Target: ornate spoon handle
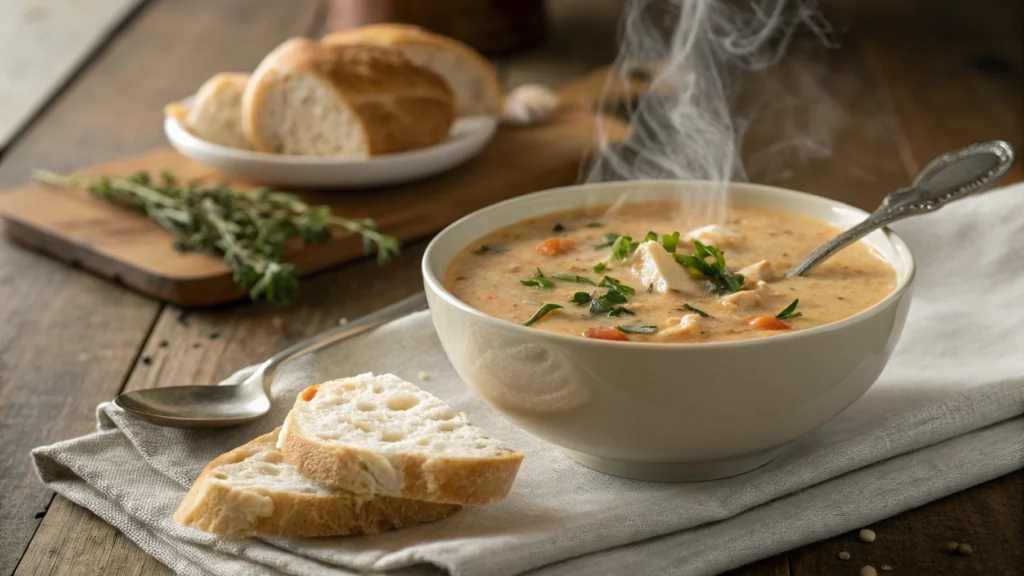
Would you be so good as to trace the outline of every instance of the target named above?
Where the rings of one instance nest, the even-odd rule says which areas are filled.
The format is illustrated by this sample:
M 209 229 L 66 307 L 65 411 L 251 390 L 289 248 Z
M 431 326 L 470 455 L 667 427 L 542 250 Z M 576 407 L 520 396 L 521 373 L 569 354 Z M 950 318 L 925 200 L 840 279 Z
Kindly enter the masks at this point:
M 948 203 L 992 188 L 1010 169 L 1014 161 L 1014 151 L 1008 143 L 1001 140 L 970 145 L 960 150 L 944 154 L 931 162 L 920 172 L 912 185 L 889 194 L 872 214 L 862 222 L 838 235 L 813 251 L 790 269 L 786 274 L 787 278 L 802 275 L 838 251 L 875 230 L 895 221 L 911 216 L 933 211 Z

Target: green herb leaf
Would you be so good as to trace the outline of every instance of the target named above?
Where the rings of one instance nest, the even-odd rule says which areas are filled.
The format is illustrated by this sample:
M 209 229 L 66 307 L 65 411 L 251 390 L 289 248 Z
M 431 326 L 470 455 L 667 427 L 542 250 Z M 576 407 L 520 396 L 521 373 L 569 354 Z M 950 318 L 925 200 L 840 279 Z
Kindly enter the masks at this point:
M 657 327 L 648 325 L 642 326 L 634 326 L 620 325 L 615 328 L 621 331 L 628 334 L 653 334 L 657 332 Z
M 786 308 L 776 315 L 774 316 L 781 320 L 785 320 L 803 316 L 801 312 L 794 312 L 798 305 L 800 299 L 796 299 L 789 304 Z
M 207 250 L 222 254 L 225 262 L 233 269 L 233 280 L 255 300 L 264 299 L 277 304 L 287 304 L 293 301 L 298 288 L 298 272 L 292 264 L 284 262 L 284 246 L 289 240 L 296 239 L 304 243 L 323 242 L 331 238 L 333 229 L 338 228 L 362 237 L 365 253 L 376 251 L 378 263 L 385 264 L 400 252 L 400 244 L 396 238 L 380 233 L 375 222 L 369 219 L 349 219 L 333 214 L 329 206 L 310 206 L 296 196 L 263 188 L 243 192 L 223 186 L 209 186 L 196 183 L 179 183 L 172 173 L 165 172 L 155 179 L 145 172 L 138 172 L 127 177 L 65 176 L 39 170 L 34 176 L 37 181 L 59 186 L 84 188 L 97 198 L 125 205 L 142 213 L 173 235 L 173 248 L 183 251 Z
M 593 222 L 586 224 L 586 227 L 591 228 L 599 228 L 603 226 L 604 225 L 600 222 Z
M 613 232 L 608 232 L 600 237 L 600 243 L 593 246 L 595 249 L 599 249 L 611 246 L 620 238 L 620 234 Z
M 550 289 L 553 285 L 544 275 L 538 267 L 535 276 L 527 280 L 520 280 L 521 284 L 525 286 L 537 287 L 541 289 Z
M 482 254 L 487 252 L 491 250 L 490 246 L 486 245 L 480 245 L 478 249 L 473 252 L 477 254 Z
M 712 316 L 701 310 L 688 304 L 689 303 L 683 303 L 683 309 L 697 314 L 702 317 L 707 318 L 712 318 Z
M 715 293 L 733 293 L 742 290 L 742 285 L 744 278 L 742 274 L 731 274 L 727 271 L 725 257 L 723 253 L 714 246 L 708 246 L 694 240 L 695 250 L 693 255 L 674 254 L 674 258 L 686 268 L 694 273 L 707 277 L 712 284 L 711 291 Z M 712 262 L 707 262 L 708 258 L 712 258 Z
M 649 231 L 644 237 L 642 241 L 643 242 L 653 241 L 657 241 L 658 237 L 658 236 L 655 232 L 651 231 Z
M 604 314 L 606 313 L 610 316 L 617 316 L 626 313 L 632 315 L 632 312 L 624 308 L 616 308 L 615 304 L 623 304 L 627 301 L 626 297 L 622 294 L 613 290 L 609 289 L 604 295 L 591 299 L 590 314 Z
M 620 280 L 607 276 L 603 277 L 598 286 L 608 288 L 612 291 L 625 295 L 635 295 L 635 289 L 626 285 L 621 284 Z
M 564 307 L 558 304 L 548 303 L 542 306 L 530 319 L 523 323 L 524 326 L 530 326 L 551 312 L 558 309 L 562 309 Z
M 576 292 L 570 300 L 572 303 L 579 305 L 585 304 L 591 301 L 593 297 L 589 293 L 580 291 L 582 292 Z
M 595 282 L 588 278 L 582 276 L 565 273 L 552 274 L 552 278 L 567 281 L 592 285 L 596 285 Z
M 677 231 L 670 235 L 662 235 L 662 244 L 665 250 L 670 253 L 675 253 L 678 244 L 678 240 L 681 234 Z
M 614 261 L 621 261 L 626 259 L 635 251 L 639 244 L 640 243 L 633 242 L 630 236 L 622 235 L 624 236 L 619 236 L 612 246 L 610 259 Z
M 606 262 L 600 262 L 594 266 L 593 269 L 594 272 L 599 274 L 604 272 L 607 268 L 607 266 L 608 266 Z
M 636 314 L 627 308 L 623 307 L 617 307 L 608 312 L 608 316 L 612 317 L 616 317 L 620 316 L 624 314 L 632 316 Z

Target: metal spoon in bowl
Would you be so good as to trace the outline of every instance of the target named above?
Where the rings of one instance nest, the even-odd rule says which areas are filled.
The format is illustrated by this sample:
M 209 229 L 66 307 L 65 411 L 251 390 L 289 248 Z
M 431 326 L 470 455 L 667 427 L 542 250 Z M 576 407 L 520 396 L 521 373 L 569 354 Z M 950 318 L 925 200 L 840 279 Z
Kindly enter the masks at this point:
M 838 251 L 875 230 L 895 221 L 911 216 L 936 210 L 947 203 L 991 188 L 1008 172 L 1014 161 L 1014 151 L 1008 143 L 1001 140 L 970 145 L 960 150 L 944 154 L 935 159 L 920 172 L 911 186 L 889 194 L 872 214 L 862 222 L 838 235 L 812 252 L 789 270 L 785 276 L 789 278 L 802 275 Z
M 266 361 L 246 380 L 236 385 L 199 385 L 166 387 L 133 391 L 117 396 L 113 402 L 135 417 L 159 425 L 180 428 L 217 428 L 235 426 L 257 420 L 270 410 L 269 391 L 275 372 L 285 361 L 367 331 L 411 313 L 426 308 L 426 297 L 422 291 L 390 306 L 352 322 L 321 333 L 285 349 Z

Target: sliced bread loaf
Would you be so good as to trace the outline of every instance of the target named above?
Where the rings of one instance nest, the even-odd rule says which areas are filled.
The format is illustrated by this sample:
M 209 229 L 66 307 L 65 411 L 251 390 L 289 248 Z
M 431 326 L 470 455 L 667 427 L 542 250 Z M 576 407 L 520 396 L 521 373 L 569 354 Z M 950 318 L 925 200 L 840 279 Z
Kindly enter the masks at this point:
M 176 102 L 169 104 L 164 109 L 165 115 L 173 117 L 190 133 L 203 140 L 221 145 L 244 149 L 251 148 L 242 128 L 241 104 L 242 96 L 249 78 L 247 73 L 219 73 L 207 80 L 199 89 L 191 103 Z
M 501 110 L 502 92 L 496 69 L 490 62 L 468 45 L 452 38 L 430 32 L 420 27 L 404 24 L 385 23 L 370 25 L 327 35 L 320 41 L 327 45 L 373 44 L 396 48 L 416 64 L 427 67 L 442 77 L 454 91 L 459 115 L 483 115 L 498 116 Z
M 367 373 L 309 387 L 300 393 L 282 428 L 279 444 L 286 460 L 294 465 L 300 473 L 318 482 L 368 496 L 381 494 L 424 501 L 472 505 L 485 504 L 506 498 L 512 486 L 524 455 L 506 448 L 471 424 L 464 414 L 457 414 L 440 399 L 391 374 L 377 375 Z
M 286 537 L 309 537 L 372 534 L 444 518 L 461 508 L 456 505 L 421 502 L 383 496 L 367 499 L 351 493 L 319 485 L 304 477 L 285 461 L 276 447 L 279 429 L 254 440 L 213 460 L 202 472 L 175 513 L 174 520 L 180 524 L 216 534 L 237 537 L 255 534 Z
M 325 46 L 306 38 L 293 38 L 272 51 L 254 71 L 242 97 L 242 121 L 245 134 L 256 150 L 280 154 L 360 158 L 432 146 L 445 140 L 455 116 L 454 100 L 451 90 L 439 76 L 410 62 L 396 50 L 374 46 Z

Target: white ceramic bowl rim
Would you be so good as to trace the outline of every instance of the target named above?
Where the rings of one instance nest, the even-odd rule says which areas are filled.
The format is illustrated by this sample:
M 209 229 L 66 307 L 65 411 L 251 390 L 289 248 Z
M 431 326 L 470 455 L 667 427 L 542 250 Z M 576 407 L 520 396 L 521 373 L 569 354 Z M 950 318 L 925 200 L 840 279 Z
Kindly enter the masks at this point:
M 314 166 L 363 165 L 371 163 L 377 165 L 400 164 L 413 157 L 437 154 L 444 155 L 448 148 L 458 145 L 452 134 L 460 130 L 473 132 L 484 129 L 493 130 L 497 123 L 497 118 L 486 116 L 463 116 L 455 119 L 452 126 L 452 132 L 446 140 L 436 145 L 409 151 L 375 156 L 364 159 L 342 159 L 330 157 L 287 155 L 240 149 L 218 144 L 201 139 L 185 129 L 175 117 L 168 115 L 165 119 L 165 129 L 177 140 L 186 146 L 208 154 L 214 154 L 227 158 L 246 161 L 259 161 L 279 165 L 300 166 Z M 181 100 L 185 103 L 190 102 L 194 97 Z
M 448 226 L 432 239 L 425 251 L 421 264 L 423 277 L 429 288 L 449 303 L 491 324 L 499 323 L 508 329 L 521 331 L 524 335 L 532 333 L 582 346 L 651 347 L 668 352 L 682 348 L 690 349 L 737 348 L 752 346 L 763 346 L 801 338 L 813 338 L 817 335 L 840 330 L 891 305 L 906 292 L 915 275 L 915 263 L 909 247 L 894 233 L 887 228 L 882 230 L 895 251 L 903 260 L 906 272 L 891 293 L 875 304 L 847 318 L 824 325 L 761 338 L 734 341 L 697 343 L 666 343 L 631 341 L 625 342 L 585 338 L 531 328 L 486 314 L 466 304 L 449 292 L 438 279 L 429 265 L 432 253 L 443 236 L 463 223 L 489 213 L 502 211 L 515 204 L 532 202 L 539 198 L 559 194 L 569 190 L 578 190 L 622 186 L 625 182 L 607 182 L 603 183 L 573 185 L 544 190 L 516 197 L 485 207 L 467 215 Z M 802 192 L 767 185 L 744 183 L 731 183 L 733 185 L 765 190 L 775 193 L 826 202 L 864 216 L 868 216 L 867 212 L 838 201 Z M 707 182 L 687 180 L 635 180 L 627 183 L 634 186 L 673 184 L 683 185 Z M 450 265 L 449 261 L 444 264 L 444 270 Z

